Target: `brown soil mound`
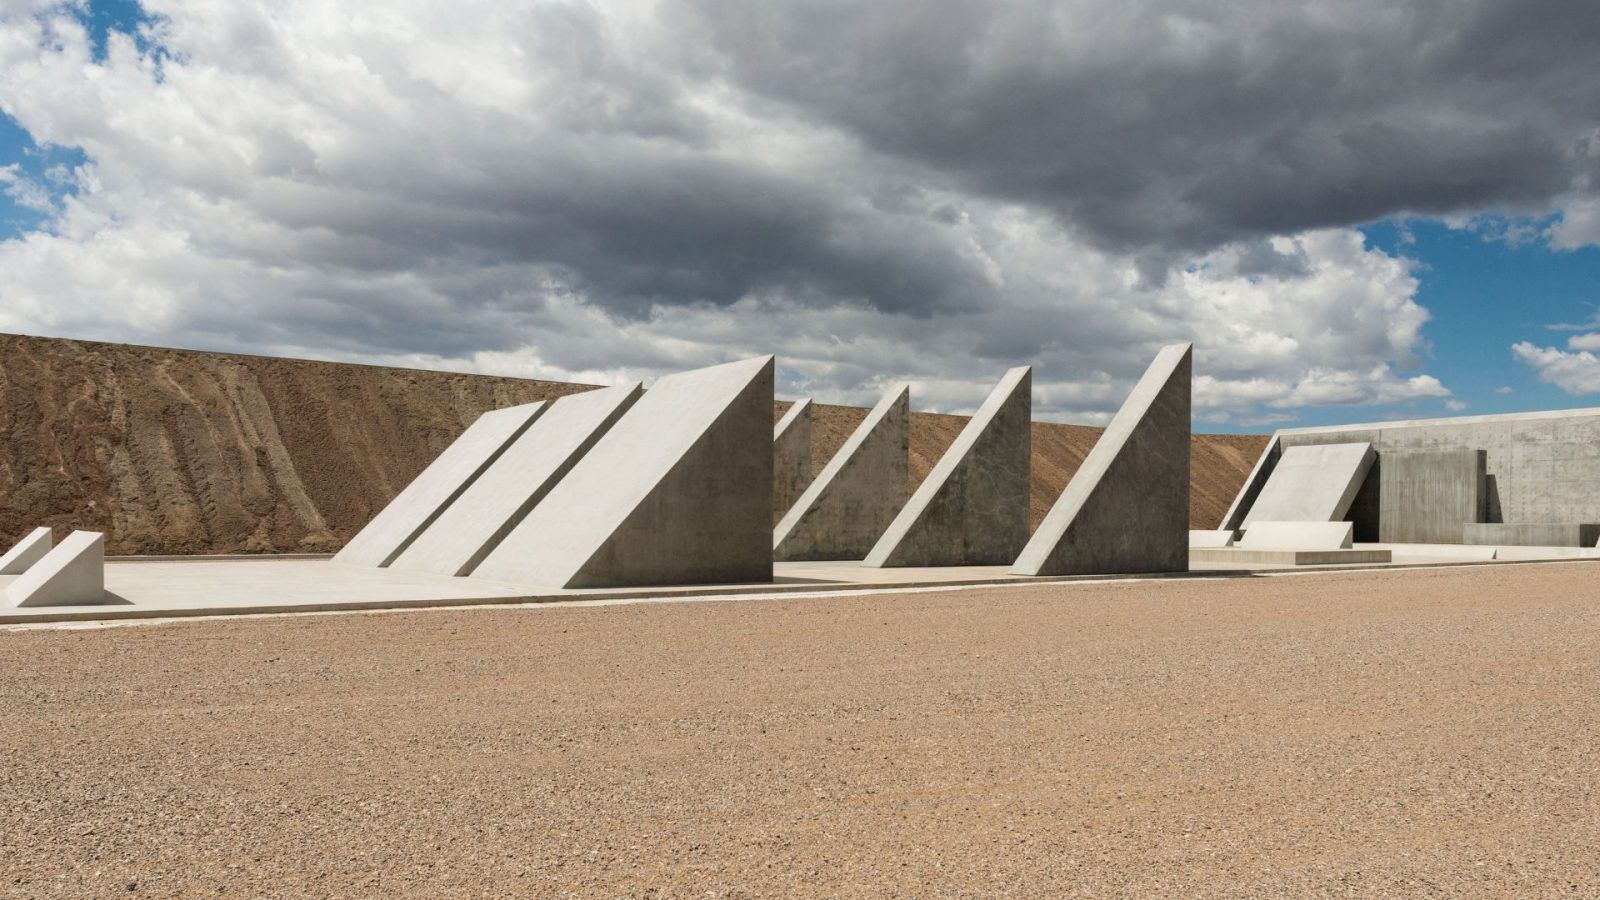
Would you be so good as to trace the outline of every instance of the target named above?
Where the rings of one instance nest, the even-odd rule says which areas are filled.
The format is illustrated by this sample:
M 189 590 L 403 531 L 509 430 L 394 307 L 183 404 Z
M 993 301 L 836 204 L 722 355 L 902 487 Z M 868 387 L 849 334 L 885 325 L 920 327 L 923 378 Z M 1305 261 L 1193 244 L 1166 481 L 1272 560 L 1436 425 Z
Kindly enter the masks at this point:
M 103 530 L 111 554 L 326 552 L 336 550 L 466 426 L 484 410 L 586 390 L 585 385 L 8 335 L 0 335 L 0 544 L 7 545 L 37 525 Z M 1201 528 L 1215 525 L 1266 441 L 1260 436 L 1196 436 L 1192 519 Z M 1038 521 L 1098 437 L 1100 429 L 1037 423 L 1034 433 L 1034 522 Z M 961 417 L 917 414 L 913 417 L 912 480 L 919 483 L 965 422 Z M 818 468 L 843 441 L 865 411 L 846 407 L 819 407 L 814 442 Z

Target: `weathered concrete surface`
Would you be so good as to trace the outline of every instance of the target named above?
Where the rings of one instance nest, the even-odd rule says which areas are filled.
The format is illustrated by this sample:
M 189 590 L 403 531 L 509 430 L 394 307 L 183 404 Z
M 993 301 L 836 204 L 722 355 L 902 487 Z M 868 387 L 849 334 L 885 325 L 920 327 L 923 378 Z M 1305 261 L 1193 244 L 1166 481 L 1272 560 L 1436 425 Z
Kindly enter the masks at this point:
M 1231 529 L 1209 530 L 1195 530 L 1191 529 L 1189 533 L 1189 545 L 1191 549 L 1200 548 L 1219 548 L 1232 546 L 1237 537 L 1237 532 Z
M 1595 547 L 1600 541 L 1600 523 L 1470 523 L 1461 526 L 1461 542 L 1470 545 L 1557 547 Z
M 1387 543 L 1454 543 L 1462 540 L 1463 524 L 1484 522 L 1487 513 L 1485 492 L 1486 454 L 1482 449 L 1431 451 L 1388 451 L 1382 454 L 1376 464 L 1379 486 L 1378 509 L 1379 541 Z
M 774 480 L 773 489 L 774 523 L 792 507 L 810 481 L 812 469 L 812 441 L 813 403 L 808 397 L 792 404 L 774 428 Z
M 1274 435 L 1274 443 L 1286 447 L 1362 441 L 1371 443 L 1381 458 L 1392 451 L 1485 450 L 1486 523 L 1569 523 L 1600 522 L 1600 409 L 1584 409 L 1362 424 L 1323 428 L 1285 429 Z M 1243 497 L 1272 470 L 1271 449 L 1240 493 Z M 1357 538 L 1364 539 L 1358 522 Z
M 53 546 L 53 533 L 50 527 L 40 527 L 35 529 L 19 541 L 0 558 L 0 575 L 14 575 L 23 573 L 33 564 L 46 555 Z
M 870 551 L 863 564 L 872 567 L 1002 565 L 1013 562 L 1027 541 L 1030 486 L 1031 432 L 1031 366 L 1009 369 Z
M 772 425 L 774 358 L 766 356 L 663 377 L 647 391 L 474 571 L 474 577 L 557 587 L 600 587 L 771 581 Z
M 1031 575 L 1098 574 L 1185 571 L 1188 566 L 1192 344 L 1163 347 L 1012 567 L 1013 573 Z
M 1353 545 L 1353 525 L 1348 521 L 1298 522 L 1259 521 L 1252 524 L 1236 542 L 1236 546 L 1247 549 L 1300 549 L 1309 550 L 1332 549 L 1350 549 Z
M 104 535 L 97 532 L 75 531 L 5 587 L 6 604 L 13 607 L 53 607 L 101 604 L 107 601 L 104 584 Z
M 340 563 L 386 567 L 493 463 L 505 449 L 544 411 L 546 403 L 538 402 L 484 413 L 454 442 L 450 445 L 333 558 Z
M 525 516 L 643 394 L 642 384 L 636 383 L 579 394 L 553 401 L 504 452 L 389 565 L 395 569 L 467 576 L 521 521 Z
M 774 531 L 771 545 L 774 558 L 780 561 L 835 560 L 864 560 L 906 501 L 908 490 L 909 440 L 909 384 L 889 389 L 780 521 Z
M 1370 444 L 1362 441 L 1343 444 L 1289 447 L 1283 451 L 1259 495 L 1244 518 L 1242 527 L 1247 529 L 1256 521 L 1330 522 L 1344 519 L 1376 456 Z
M 1193 563 L 1224 564 L 1238 566 L 1278 565 L 1293 566 L 1320 565 L 1356 565 L 1388 563 L 1393 561 L 1392 551 L 1385 549 L 1335 549 L 1325 550 L 1250 548 L 1236 546 L 1225 548 L 1198 548 L 1191 550 L 1190 557 Z

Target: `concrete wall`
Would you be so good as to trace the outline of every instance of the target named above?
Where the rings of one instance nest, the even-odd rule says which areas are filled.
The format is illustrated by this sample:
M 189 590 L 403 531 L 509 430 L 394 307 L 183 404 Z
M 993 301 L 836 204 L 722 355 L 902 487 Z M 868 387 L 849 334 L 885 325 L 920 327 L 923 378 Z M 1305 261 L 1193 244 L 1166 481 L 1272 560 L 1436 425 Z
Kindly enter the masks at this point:
M 1507 524 L 1503 523 L 1463 525 L 1463 538 L 1465 543 L 1474 545 L 1560 547 L 1595 547 L 1600 540 L 1600 523 Z
M 1379 541 L 1387 543 L 1461 543 L 1463 524 L 1484 522 L 1486 454 L 1483 450 L 1441 450 L 1437 451 L 1391 451 L 1384 453 L 1378 466 L 1379 499 L 1378 503 Z
M 794 402 L 774 428 L 774 501 L 774 525 L 795 503 L 810 481 L 812 469 L 812 442 L 813 402 L 807 398 Z
M 1380 479 L 1385 453 L 1485 450 L 1484 517 L 1488 522 L 1525 523 L 1575 523 L 1600 522 L 1600 409 L 1570 410 L 1280 430 L 1240 496 L 1223 527 L 1241 519 L 1275 463 L 1279 447 L 1367 441 L 1377 450 Z M 1372 504 L 1365 489 L 1354 502 L 1350 515 L 1357 525 L 1357 542 L 1374 538 L 1363 533 L 1362 517 Z M 1381 497 L 1376 512 L 1381 516 Z

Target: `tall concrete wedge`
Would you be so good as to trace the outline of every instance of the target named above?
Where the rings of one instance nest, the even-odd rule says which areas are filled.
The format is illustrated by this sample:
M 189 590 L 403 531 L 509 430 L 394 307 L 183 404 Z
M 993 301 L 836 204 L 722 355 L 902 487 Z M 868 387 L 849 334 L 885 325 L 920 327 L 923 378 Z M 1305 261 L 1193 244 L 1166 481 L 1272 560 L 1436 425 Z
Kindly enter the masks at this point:
M 889 526 L 862 564 L 871 567 L 1002 565 L 1013 562 L 1028 540 L 1031 448 L 1031 366 L 1009 370 Z
M 779 522 L 772 536 L 772 555 L 779 561 L 864 559 L 906 501 L 909 463 L 909 385 L 902 384 L 888 391 Z
M 333 559 L 338 562 L 375 567 L 388 566 L 458 497 L 462 494 L 545 409 L 545 404 L 541 402 L 491 411 L 481 415 L 358 533 Z
M 662 377 L 642 396 L 473 572 L 473 577 L 566 588 L 771 581 L 772 421 L 774 358 L 768 356 Z
M 390 564 L 391 569 L 467 576 L 523 519 L 644 392 L 640 383 L 627 385 L 566 396 L 555 401 Z
M 34 563 L 45 556 L 53 546 L 53 533 L 50 527 L 40 527 L 35 529 L 19 541 L 0 558 L 0 575 L 14 575 L 23 573 Z
M 813 408 L 812 401 L 808 398 L 794 402 L 774 428 L 774 515 L 779 517 L 788 510 L 804 490 L 811 477 L 811 451 Z
M 1188 568 L 1192 346 L 1188 343 L 1163 347 L 1010 569 L 1018 575 L 1114 574 L 1184 571 Z
M 13 607 L 40 607 L 94 605 L 106 602 L 104 579 L 104 535 L 98 532 L 75 531 L 5 587 L 6 604 Z

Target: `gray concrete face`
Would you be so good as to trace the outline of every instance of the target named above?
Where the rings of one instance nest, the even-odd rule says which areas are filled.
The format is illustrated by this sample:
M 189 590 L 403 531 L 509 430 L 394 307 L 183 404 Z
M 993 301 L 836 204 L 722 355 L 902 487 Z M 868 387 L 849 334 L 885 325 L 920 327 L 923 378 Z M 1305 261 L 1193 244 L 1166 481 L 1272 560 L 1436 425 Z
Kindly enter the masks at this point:
M 1010 369 L 901 510 L 862 563 L 871 567 L 1002 565 L 1013 562 L 1028 541 L 1031 449 L 1031 366 Z
M 1274 443 L 1283 447 L 1366 441 L 1378 451 L 1380 471 L 1385 454 L 1397 451 L 1485 450 L 1485 519 L 1487 523 L 1567 523 L 1600 522 L 1600 408 L 1466 417 L 1282 430 L 1275 435 Z M 1273 467 L 1269 452 L 1240 495 L 1247 495 Z M 1357 540 L 1365 539 L 1358 524 Z
M 53 545 L 53 532 L 49 527 L 38 527 L 23 538 L 0 558 L 0 575 L 14 575 L 23 573 L 36 562 L 47 554 Z
M 1526 523 L 1516 524 L 1494 523 L 1477 523 L 1461 525 L 1463 543 L 1470 545 L 1556 547 L 1595 547 L 1600 540 L 1600 523 Z
M 569 395 L 554 401 L 506 450 L 389 565 L 393 569 L 467 576 L 522 520 L 570 469 L 643 394 L 641 383 Z
M 907 500 L 909 473 L 909 385 L 900 385 L 889 390 L 783 517 L 773 531 L 771 550 L 778 561 L 863 560 Z
M 1254 521 L 1281 521 L 1327 522 L 1343 520 L 1374 461 L 1375 454 L 1370 444 L 1363 442 L 1317 446 L 1286 447 L 1244 520 L 1242 528 L 1248 529 Z
M 1454 543 L 1462 540 L 1462 525 L 1483 522 L 1486 515 L 1485 475 L 1487 454 L 1481 450 L 1443 450 L 1439 451 L 1390 451 L 1383 453 L 1377 464 L 1379 488 L 1378 509 L 1379 541 L 1386 543 Z
M 1027 575 L 1112 574 L 1187 571 L 1188 565 L 1192 345 L 1182 344 L 1163 348 L 1012 566 L 1012 573 Z
M 773 357 L 769 356 L 662 377 L 649 389 L 474 571 L 472 577 L 564 588 L 585 588 L 771 581 L 771 550 Z
M 103 533 L 74 531 L 5 588 L 8 605 L 14 607 L 45 607 L 105 604 Z
M 811 451 L 813 406 L 810 398 L 794 402 L 774 428 L 774 480 L 773 489 L 774 523 L 793 506 L 811 479 Z
M 360 531 L 334 558 L 336 562 L 370 566 L 387 566 L 403 552 L 455 499 L 461 495 L 544 410 L 545 403 L 534 403 L 484 413 L 471 425 Z

